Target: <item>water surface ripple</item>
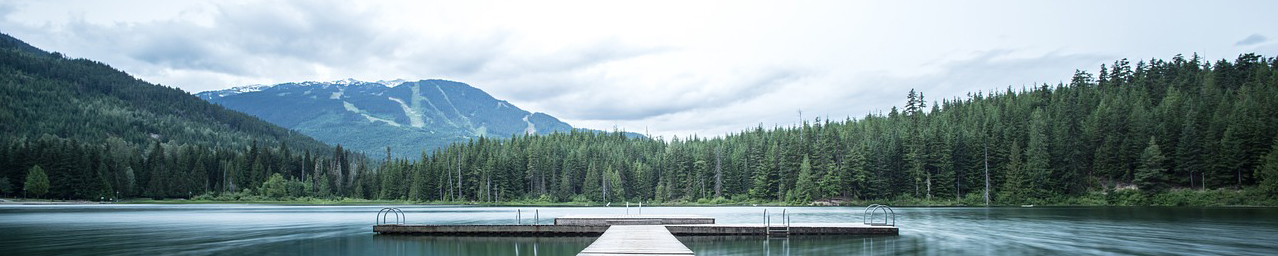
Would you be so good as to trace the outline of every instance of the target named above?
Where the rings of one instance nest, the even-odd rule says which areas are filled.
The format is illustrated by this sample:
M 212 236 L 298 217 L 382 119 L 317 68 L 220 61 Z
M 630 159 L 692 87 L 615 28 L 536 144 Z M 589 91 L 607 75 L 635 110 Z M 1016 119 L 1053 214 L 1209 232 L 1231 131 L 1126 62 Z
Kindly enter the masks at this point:
M 374 235 L 371 231 L 375 213 L 384 206 L 231 205 L 0 205 L 0 247 L 8 255 L 434 255 L 573 255 L 594 241 L 595 237 L 451 237 Z M 910 254 L 943 255 L 1108 255 L 1278 255 L 1278 208 L 1102 207 L 973 208 L 896 208 L 900 236 L 796 236 L 785 238 L 754 236 L 701 236 L 679 237 L 682 242 L 699 255 L 887 255 Z M 483 207 L 461 206 L 392 206 L 404 209 L 409 223 L 452 224 L 515 224 L 516 210 L 522 210 L 523 223 L 550 224 L 555 217 L 571 214 L 623 214 L 626 207 Z M 718 223 L 762 223 L 764 208 L 775 214 L 786 208 L 793 223 L 861 222 L 862 207 L 644 207 L 643 214 L 695 214 L 715 217 Z

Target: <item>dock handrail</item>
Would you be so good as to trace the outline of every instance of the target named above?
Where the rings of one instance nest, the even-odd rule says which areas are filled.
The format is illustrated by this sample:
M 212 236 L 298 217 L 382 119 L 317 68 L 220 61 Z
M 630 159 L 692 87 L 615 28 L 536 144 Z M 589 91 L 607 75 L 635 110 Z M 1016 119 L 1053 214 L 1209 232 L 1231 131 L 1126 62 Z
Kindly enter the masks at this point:
M 872 204 L 863 211 L 863 224 L 874 226 L 895 226 L 895 215 L 894 211 L 890 206 L 877 204 Z M 883 212 L 883 222 L 877 222 L 875 218 L 875 214 L 880 211 Z M 889 223 L 889 217 L 891 221 Z
M 392 208 L 388 207 L 380 209 L 375 219 L 375 224 L 379 225 L 392 224 L 400 225 L 405 224 L 406 220 L 406 214 L 402 213 L 404 212 L 398 208 Z M 393 214 L 396 218 L 394 223 L 388 222 L 388 217 Z
M 790 232 L 790 215 L 788 214 L 786 214 L 786 210 L 785 209 L 781 209 L 781 217 L 782 219 L 786 219 L 786 234 L 789 234 Z
M 524 225 L 522 222 L 522 209 L 517 209 L 516 216 L 516 225 Z M 535 209 L 534 212 L 534 219 L 533 223 L 528 225 L 538 225 L 540 221 L 539 213 L 539 209 Z
M 780 232 L 784 231 L 784 234 L 789 234 L 791 225 L 791 219 L 788 213 L 788 209 L 782 209 L 782 219 L 778 226 L 777 230 L 773 230 L 771 223 L 771 216 L 765 208 L 763 213 L 765 221 L 765 226 L 764 231 L 766 235 L 773 235 L 774 232 Z
M 783 219 L 783 224 L 788 228 L 790 225 L 790 219 L 788 215 L 787 209 L 783 209 L 783 215 L 782 213 Z

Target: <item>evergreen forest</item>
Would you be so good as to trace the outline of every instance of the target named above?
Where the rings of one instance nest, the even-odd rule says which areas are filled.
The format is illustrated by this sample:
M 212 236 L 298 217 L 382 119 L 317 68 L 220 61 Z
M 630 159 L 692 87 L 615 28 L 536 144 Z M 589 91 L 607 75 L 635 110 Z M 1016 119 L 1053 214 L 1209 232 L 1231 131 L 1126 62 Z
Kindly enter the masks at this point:
M 155 198 L 208 198 L 219 200 L 334 198 L 461 202 L 590 202 L 846 204 L 873 201 L 963 205 L 990 204 L 1272 204 L 1278 185 L 1278 60 L 1249 53 L 1232 60 L 1206 61 L 1196 55 L 1135 61 L 1119 60 L 1091 72 L 1076 70 L 1069 82 L 971 93 L 963 97 L 934 100 L 915 90 L 902 91 L 904 107 L 840 120 L 816 119 L 792 126 L 755 127 L 722 136 L 661 138 L 628 136 L 623 132 L 574 131 L 495 138 L 483 137 L 422 153 L 419 158 L 395 158 L 393 152 L 357 152 L 330 146 L 245 114 L 224 109 L 178 89 L 147 83 L 98 62 L 48 53 L 5 35 L 0 42 L 0 186 L 5 195 L 60 199 Z M 1204 194 L 1216 197 L 1168 201 L 1169 195 L 1190 196 Z
M 922 92 L 908 91 L 904 107 L 844 120 L 815 120 L 791 127 L 758 127 L 722 137 L 653 139 L 578 132 L 497 139 L 482 139 L 423 154 L 420 159 L 388 159 L 371 183 L 380 188 L 362 195 L 382 199 L 468 201 L 505 201 L 531 198 L 544 201 L 754 202 L 835 203 L 862 200 L 945 202 L 971 205 L 985 203 L 986 196 L 995 204 L 1249 204 L 1248 200 L 1274 197 L 1278 180 L 1278 80 L 1276 59 L 1246 53 L 1235 60 L 1204 61 L 1198 56 L 1143 60 L 1133 64 L 1125 59 L 1100 67 L 1096 74 L 1076 70 L 1069 83 L 970 94 L 966 97 L 928 101 Z M 1171 192 L 1190 193 L 1195 190 L 1231 194 L 1226 202 L 1180 200 L 1169 202 L 1151 201 Z

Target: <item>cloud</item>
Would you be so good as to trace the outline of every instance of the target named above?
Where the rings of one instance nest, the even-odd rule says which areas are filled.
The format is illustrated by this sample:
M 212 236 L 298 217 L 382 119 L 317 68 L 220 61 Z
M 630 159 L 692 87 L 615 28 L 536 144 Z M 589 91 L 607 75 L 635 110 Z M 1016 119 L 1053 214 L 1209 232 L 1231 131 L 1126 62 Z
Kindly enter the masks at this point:
M 760 70 L 749 72 L 738 72 L 715 81 L 703 78 L 690 77 L 666 86 L 638 86 L 630 88 L 612 88 L 618 93 L 609 93 L 593 91 L 579 92 L 566 95 L 556 101 L 587 107 L 571 108 L 558 108 L 565 110 L 563 114 L 569 118 L 613 120 L 619 121 L 628 120 L 637 120 L 676 113 L 709 108 L 719 108 L 736 103 L 744 102 L 770 93 L 799 78 L 801 73 L 788 70 Z
M 1267 41 L 1268 39 L 1264 36 L 1260 34 L 1251 34 L 1251 35 L 1235 43 L 1235 46 L 1247 46 L 1259 44 Z
M 1102 62 L 1111 61 L 1116 57 L 1097 54 L 1076 54 L 1053 52 L 1039 54 L 1015 49 L 994 49 L 974 52 L 955 57 L 938 57 L 906 73 L 895 74 L 886 70 L 870 70 L 858 72 L 778 71 L 743 77 L 732 83 L 751 84 L 738 91 L 691 92 L 693 103 L 680 102 L 678 97 L 655 99 L 638 96 L 633 97 L 664 103 L 633 110 L 622 109 L 626 102 L 606 97 L 597 101 L 556 100 L 576 103 L 581 107 L 592 106 L 583 110 L 567 110 L 566 120 L 573 124 L 595 127 L 618 127 L 625 130 L 641 132 L 648 128 L 656 128 L 656 134 L 668 139 L 675 135 L 684 138 L 694 134 L 703 137 L 724 135 L 762 126 L 766 128 L 796 125 L 803 121 L 811 122 L 816 118 L 837 121 L 860 118 L 868 114 L 885 115 L 893 106 L 902 107 L 908 90 L 915 89 L 924 93 L 930 104 L 948 99 L 966 98 L 968 93 L 1002 91 L 1010 87 L 1014 90 L 1038 85 L 1065 82 L 1073 75 L 1072 68 L 1094 72 Z M 732 98 L 737 100 L 716 101 L 716 99 Z M 606 94 L 592 93 L 597 96 Z
M 3 25 L 7 30 L 19 31 L 19 38 L 40 42 L 48 49 L 72 51 L 74 56 L 104 61 L 149 81 L 178 86 L 191 91 L 211 90 L 251 83 L 275 83 L 312 80 L 330 80 L 350 77 L 367 80 L 444 78 L 470 82 L 480 87 L 507 90 L 518 100 L 537 101 L 573 90 L 575 85 L 554 77 L 569 77 L 582 70 L 602 64 L 669 51 L 668 47 L 640 45 L 625 42 L 615 37 L 584 40 L 547 49 L 524 46 L 541 38 L 536 35 L 523 34 L 499 27 L 471 27 L 453 22 L 462 14 L 448 14 L 443 6 L 433 12 L 395 12 L 344 1 L 283 1 L 246 3 L 230 2 L 212 2 L 207 7 L 185 10 L 194 14 L 167 19 L 126 22 L 99 22 L 74 14 L 65 22 L 21 23 L 6 19 Z M 421 19 L 399 20 L 391 14 L 405 14 Z M 0 11 L 12 9 L 10 5 L 2 5 Z
M 586 74 L 602 65 L 630 59 L 670 52 L 671 48 L 656 46 L 637 46 L 618 41 L 615 37 L 561 46 L 556 49 L 542 52 L 529 52 L 513 50 L 504 54 L 505 58 L 497 59 L 484 66 L 482 70 L 472 77 L 475 86 L 499 93 L 502 98 L 517 101 L 540 101 L 556 98 L 582 88 L 604 86 L 597 83 L 595 74 Z
M 0 19 L 7 18 L 11 14 L 17 11 L 18 7 L 12 2 L 4 2 L 0 3 Z

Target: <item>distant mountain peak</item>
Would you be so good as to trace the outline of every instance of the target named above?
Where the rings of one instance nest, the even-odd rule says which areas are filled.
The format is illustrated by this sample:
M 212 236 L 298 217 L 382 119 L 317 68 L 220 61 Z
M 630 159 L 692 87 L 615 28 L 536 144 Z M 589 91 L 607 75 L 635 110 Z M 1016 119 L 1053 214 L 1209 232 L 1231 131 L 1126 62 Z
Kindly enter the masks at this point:
M 480 137 L 506 138 L 516 135 L 567 132 L 573 130 L 571 126 L 558 119 L 543 113 L 532 113 L 504 100 L 497 99 L 480 89 L 461 82 L 437 79 L 409 81 L 398 79 L 371 82 L 349 79 L 321 82 L 314 81 L 283 83 L 265 86 L 257 85 L 197 93 L 198 97 L 234 110 L 241 111 L 314 137 L 322 141 L 366 152 L 380 152 L 390 145 L 395 155 L 412 156 L 438 148 Z
M 238 94 L 261 91 L 267 88 L 273 87 L 270 85 L 253 84 L 255 85 L 251 85 L 237 86 L 226 89 L 213 91 L 208 91 L 195 94 L 199 97 L 206 100 L 216 97 L 224 97 Z
M 404 79 L 384 80 L 379 80 L 374 82 L 370 82 L 359 80 L 352 78 L 327 81 L 314 81 L 292 82 L 269 85 L 258 84 L 238 86 L 220 90 L 215 90 L 196 93 L 197 97 L 208 100 L 246 93 L 258 92 L 282 86 L 322 87 L 336 87 L 367 86 L 377 86 L 391 88 L 410 82 Z M 431 81 L 445 81 L 443 80 L 428 80 Z
M 388 87 L 393 87 L 397 86 L 406 82 L 406 80 L 402 79 L 397 79 L 393 80 L 388 80 L 390 81 L 384 80 L 380 80 L 375 83 L 378 83 L 384 85 Z

